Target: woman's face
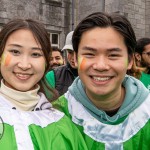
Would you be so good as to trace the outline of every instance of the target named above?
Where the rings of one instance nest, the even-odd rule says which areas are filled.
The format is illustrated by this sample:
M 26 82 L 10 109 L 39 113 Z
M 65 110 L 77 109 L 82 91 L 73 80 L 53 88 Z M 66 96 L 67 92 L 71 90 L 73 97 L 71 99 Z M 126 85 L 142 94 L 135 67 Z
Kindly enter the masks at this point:
M 40 81 L 44 74 L 45 70 L 45 66 L 46 64 L 44 55 L 42 51 L 41 46 L 35 39 L 31 31 L 30 31 L 26 29 L 21 29 L 14 32 L 8 37 L 1 59 L 1 73 L 4 80 L 4 84 L 10 88 L 25 92 L 34 89 L 36 84 Z

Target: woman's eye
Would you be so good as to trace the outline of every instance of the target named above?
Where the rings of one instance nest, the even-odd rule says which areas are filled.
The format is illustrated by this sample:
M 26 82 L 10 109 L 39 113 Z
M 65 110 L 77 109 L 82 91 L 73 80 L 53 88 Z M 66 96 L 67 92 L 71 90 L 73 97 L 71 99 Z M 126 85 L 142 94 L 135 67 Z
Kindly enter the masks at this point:
M 20 53 L 20 51 L 16 50 L 10 50 L 10 54 L 11 53 L 16 56 L 18 56 Z
M 32 56 L 35 57 L 41 57 L 43 55 L 39 53 L 33 53 Z

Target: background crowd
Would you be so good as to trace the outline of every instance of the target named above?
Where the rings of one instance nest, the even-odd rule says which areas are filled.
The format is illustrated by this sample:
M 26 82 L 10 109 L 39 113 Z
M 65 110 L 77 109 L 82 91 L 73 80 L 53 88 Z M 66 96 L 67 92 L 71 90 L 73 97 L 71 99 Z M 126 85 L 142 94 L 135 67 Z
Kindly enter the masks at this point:
M 75 30 L 68 33 L 64 47 L 60 49 L 57 47 L 51 47 L 50 39 L 46 30 L 42 23 L 29 19 L 15 19 L 7 23 L 0 32 L 0 65 L 1 75 L 0 98 L 0 115 L 3 121 L 4 130 L 2 132 L 2 136 L 0 140 L 0 149 L 43 150 L 140 150 L 150 150 L 150 96 L 149 92 L 150 88 L 150 38 L 146 37 L 137 40 L 133 29 L 129 21 L 124 16 L 117 14 L 110 14 L 99 12 L 90 14 L 86 17 L 76 26 Z

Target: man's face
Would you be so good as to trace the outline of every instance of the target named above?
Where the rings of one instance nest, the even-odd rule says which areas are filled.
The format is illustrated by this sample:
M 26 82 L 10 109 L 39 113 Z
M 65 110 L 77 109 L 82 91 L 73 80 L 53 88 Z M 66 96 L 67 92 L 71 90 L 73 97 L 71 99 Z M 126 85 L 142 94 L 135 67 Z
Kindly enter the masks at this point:
M 78 53 L 78 70 L 79 76 L 85 86 L 85 89 L 86 93 L 91 100 L 97 98 L 99 101 L 99 97 L 108 97 L 111 95 L 116 95 L 119 91 L 120 93 L 121 89 L 122 83 L 126 73 L 127 69 L 130 69 L 133 62 L 131 57 L 131 60 L 129 64 L 128 59 L 128 55 L 127 48 L 124 42 L 123 36 L 112 28 L 111 27 L 105 28 L 101 28 L 97 27 L 97 28 L 92 29 L 83 33 L 79 44 Z
M 77 68 L 77 66 L 75 62 L 75 52 L 73 50 L 69 50 L 68 48 L 67 53 L 67 60 L 72 68 Z
M 147 67 L 150 68 L 150 44 L 149 44 L 145 46 L 144 49 L 143 54 L 142 52 L 142 57 L 141 62 L 143 67 Z
M 64 64 L 64 60 L 59 51 L 54 51 L 53 50 L 52 55 L 50 59 L 50 64 L 51 68 L 55 68 Z

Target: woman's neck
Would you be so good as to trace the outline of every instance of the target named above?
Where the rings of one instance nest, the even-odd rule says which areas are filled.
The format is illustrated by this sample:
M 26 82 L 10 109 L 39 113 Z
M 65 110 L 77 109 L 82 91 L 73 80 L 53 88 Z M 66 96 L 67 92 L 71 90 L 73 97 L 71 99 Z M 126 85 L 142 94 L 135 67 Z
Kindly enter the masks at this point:
M 37 104 L 39 100 L 39 98 L 38 91 L 40 87 L 39 88 L 38 84 L 34 90 L 32 90 L 25 92 L 18 91 L 8 87 L 4 84 L 3 79 L 1 82 L 0 93 L 0 95 L 4 96 L 6 100 L 8 100 L 11 104 L 12 105 L 17 109 L 25 111 L 30 111 L 34 109 Z

